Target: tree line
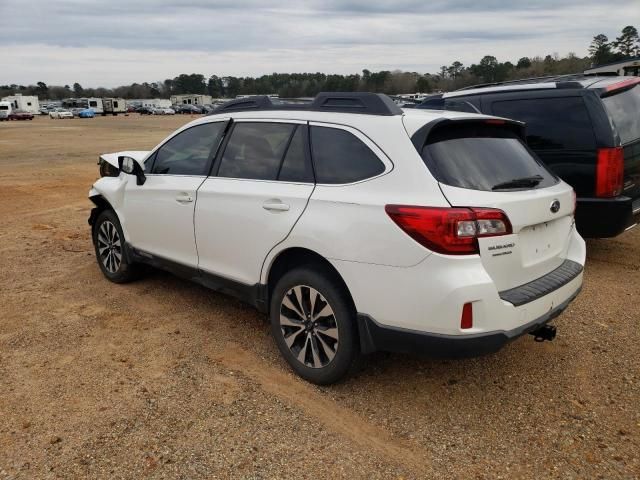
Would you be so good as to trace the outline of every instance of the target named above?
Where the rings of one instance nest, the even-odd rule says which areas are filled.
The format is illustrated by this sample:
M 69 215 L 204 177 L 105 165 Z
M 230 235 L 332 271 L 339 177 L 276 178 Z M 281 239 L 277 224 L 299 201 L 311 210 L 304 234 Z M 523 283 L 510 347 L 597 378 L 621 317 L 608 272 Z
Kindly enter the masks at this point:
M 394 95 L 415 92 L 427 93 L 452 90 L 480 83 L 488 83 L 547 75 L 558 75 L 582 72 L 590 66 L 640 56 L 640 40 L 637 29 L 633 26 L 625 26 L 616 40 L 610 41 L 604 33 L 594 36 L 589 48 L 589 57 L 579 57 L 572 52 L 562 58 L 556 54 L 532 57 L 522 57 L 515 64 L 509 61 L 501 62 L 494 56 L 486 55 L 477 63 L 466 66 L 458 60 L 447 66 L 442 66 L 437 73 L 404 72 L 399 70 L 373 72 L 366 69 L 359 73 L 347 75 L 316 73 L 276 73 L 255 77 L 220 76 L 212 75 L 208 78 L 201 74 L 182 74 L 172 79 L 149 83 L 139 83 L 113 88 L 84 88 L 78 83 L 62 86 L 49 86 L 42 82 L 32 85 L 0 85 L 0 97 L 17 93 L 25 95 L 36 95 L 41 99 L 57 100 L 72 97 L 164 98 L 177 94 L 208 94 L 215 98 L 232 98 L 238 95 L 267 94 L 277 94 L 283 97 L 311 97 L 322 91 L 371 91 Z

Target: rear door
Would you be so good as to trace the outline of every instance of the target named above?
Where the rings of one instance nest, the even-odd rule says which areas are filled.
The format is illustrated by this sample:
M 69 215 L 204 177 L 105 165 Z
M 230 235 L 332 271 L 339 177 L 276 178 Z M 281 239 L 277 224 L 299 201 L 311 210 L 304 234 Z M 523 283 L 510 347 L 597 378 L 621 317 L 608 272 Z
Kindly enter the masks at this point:
M 441 190 L 453 207 L 484 207 L 502 209 L 511 222 L 513 234 L 479 239 L 480 254 L 485 268 L 500 291 L 516 287 L 543 276 L 561 265 L 566 257 L 573 226 L 574 195 L 572 189 L 551 173 L 530 151 L 514 131 L 507 127 L 475 121 L 469 122 L 450 123 L 440 128 L 433 128 L 421 153 L 425 162 L 439 182 Z
M 211 176 L 206 179 L 198 191 L 198 200 L 195 212 L 195 229 L 199 258 L 199 268 L 204 272 L 249 285 L 253 285 L 259 282 L 262 265 L 270 250 L 286 238 L 305 208 L 315 185 L 308 146 L 307 126 L 305 122 L 282 122 L 258 120 L 236 120 Z

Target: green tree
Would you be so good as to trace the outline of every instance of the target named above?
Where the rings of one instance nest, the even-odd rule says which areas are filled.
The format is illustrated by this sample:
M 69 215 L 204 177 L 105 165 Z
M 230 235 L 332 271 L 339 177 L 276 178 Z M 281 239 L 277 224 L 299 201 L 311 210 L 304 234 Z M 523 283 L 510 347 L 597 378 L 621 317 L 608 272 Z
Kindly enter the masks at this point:
M 631 57 L 637 54 L 640 47 L 640 38 L 637 29 L 633 26 L 627 26 L 622 29 L 622 33 L 613 43 L 614 46 L 620 54 L 626 57 Z
M 516 69 L 525 69 L 531 67 L 532 63 L 530 59 L 527 57 L 523 57 L 518 60 L 518 61 L 516 65 Z
M 612 60 L 613 54 L 612 49 L 612 45 L 610 44 L 607 36 L 603 34 L 599 34 L 594 36 L 591 44 L 588 50 L 592 61 L 594 65 L 606 63 Z
M 77 82 L 73 84 L 73 91 L 75 95 L 79 97 L 82 96 L 83 92 L 83 90 L 82 86 L 78 83 Z

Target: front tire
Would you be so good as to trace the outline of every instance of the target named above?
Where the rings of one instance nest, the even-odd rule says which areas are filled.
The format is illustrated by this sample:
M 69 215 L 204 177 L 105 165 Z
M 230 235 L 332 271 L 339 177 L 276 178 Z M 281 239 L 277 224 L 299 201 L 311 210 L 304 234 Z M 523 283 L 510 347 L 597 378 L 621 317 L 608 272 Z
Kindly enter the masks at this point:
M 329 273 L 318 267 L 299 267 L 287 273 L 278 281 L 271 295 L 270 316 L 272 334 L 281 353 L 295 372 L 307 381 L 321 385 L 334 383 L 344 378 L 360 356 L 356 326 L 356 314 L 345 288 Z
M 125 250 L 125 241 L 121 226 L 117 216 L 112 210 L 105 210 L 99 214 L 93 227 L 93 241 L 98 264 L 102 272 L 106 278 L 115 283 L 126 283 L 135 280 L 139 274 L 139 265 L 129 262 Z

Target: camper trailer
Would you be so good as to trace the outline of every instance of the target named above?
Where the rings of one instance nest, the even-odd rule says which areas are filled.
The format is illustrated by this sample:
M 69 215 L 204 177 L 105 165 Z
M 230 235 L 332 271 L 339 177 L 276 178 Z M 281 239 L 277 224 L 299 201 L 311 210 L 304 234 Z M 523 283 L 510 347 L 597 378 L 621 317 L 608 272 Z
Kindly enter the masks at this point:
M 584 71 L 585 74 L 590 75 L 607 75 L 630 76 L 640 76 L 640 57 L 623 60 L 601 65 L 595 66 Z
M 24 96 L 20 94 L 14 94 L 14 95 L 5 97 L 1 99 L 4 102 L 9 102 L 13 110 L 20 110 L 34 114 L 39 114 L 39 110 L 40 108 L 38 98 L 37 96 Z
M 103 98 L 102 100 L 103 110 L 102 115 L 111 114 L 115 116 L 121 113 L 127 113 L 127 106 L 125 100 L 122 98 Z
M 69 109 L 74 108 L 88 109 L 92 109 L 96 114 L 103 114 L 103 102 L 101 98 L 93 97 L 88 98 L 72 98 L 66 99 L 62 101 L 62 106 Z
M 7 101 L 0 101 L 0 121 L 8 120 L 9 115 L 12 113 L 12 106 L 11 102 Z

